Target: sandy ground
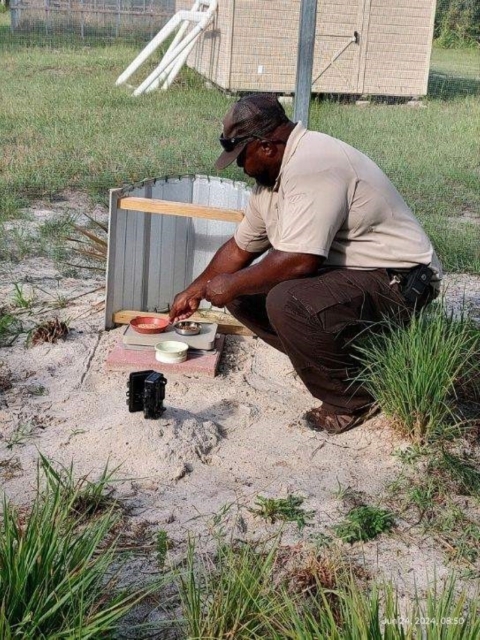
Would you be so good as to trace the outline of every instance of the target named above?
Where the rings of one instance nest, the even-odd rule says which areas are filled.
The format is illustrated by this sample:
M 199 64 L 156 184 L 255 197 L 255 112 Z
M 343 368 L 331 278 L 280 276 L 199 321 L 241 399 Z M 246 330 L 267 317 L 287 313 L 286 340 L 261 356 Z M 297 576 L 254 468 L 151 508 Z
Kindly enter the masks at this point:
M 305 508 L 314 511 L 312 525 L 300 532 L 293 523 L 285 527 L 285 541 L 313 540 L 321 534 L 331 534 L 331 527 L 342 519 L 348 509 L 336 493 L 347 486 L 362 494 L 367 503 L 380 504 L 389 482 L 398 474 L 400 464 L 392 452 L 407 445 L 380 416 L 353 431 L 337 436 L 310 431 L 301 415 L 316 404 L 295 375 L 287 358 L 254 338 L 228 336 L 217 378 L 167 375 L 165 413 L 160 420 L 145 420 L 142 413 L 129 413 L 126 404 L 127 373 L 104 371 L 104 361 L 122 329 L 103 332 L 102 291 L 93 291 L 102 284 L 102 278 L 82 280 L 62 277 L 51 260 L 36 258 L 2 266 L 0 293 L 2 304 L 9 304 L 15 283 L 22 283 L 48 304 L 61 294 L 71 300 L 64 309 L 38 312 L 34 320 L 56 316 L 70 320 L 71 331 L 65 341 L 26 348 L 23 335 L 9 347 L 0 348 L 0 373 L 11 381 L 12 387 L 0 393 L 0 476 L 5 494 L 17 504 L 27 504 L 35 493 L 38 452 L 64 465 L 74 464 L 77 475 L 89 474 L 93 480 L 107 465 L 120 467 L 116 475 L 124 480 L 116 485 L 117 494 L 129 505 L 130 527 L 146 523 L 154 529 L 164 529 L 173 542 L 172 554 L 183 554 L 188 531 L 206 537 L 216 513 L 226 512 L 225 519 L 239 536 L 258 537 L 273 528 L 248 511 L 257 496 L 286 497 L 289 492 L 305 496 Z M 369 543 L 348 546 L 348 555 L 367 567 L 373 576 L 393 577 L 406 597 L 416 588 L 422 589 L 451 570 L 439 545 L 399 518 L 396 531 Z M 464 295 L 474 315 L 480 316 L 480 279 L 463 276 L 447 277 L 450 304 L 459 305 Z M 32 218 L 58 215 L 64 203 L 34 207 Z

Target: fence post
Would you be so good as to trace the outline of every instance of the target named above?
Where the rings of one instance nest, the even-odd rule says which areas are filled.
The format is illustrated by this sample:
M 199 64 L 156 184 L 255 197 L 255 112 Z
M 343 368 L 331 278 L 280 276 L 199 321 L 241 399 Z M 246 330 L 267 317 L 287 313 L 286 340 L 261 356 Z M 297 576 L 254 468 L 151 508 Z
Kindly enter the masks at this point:
M 18 5 L 18 0 L 11 0 L 10 4 L 11 26 L 11 32 L 14 32 L 18 26 L 20 21 L 20 9 Z
M 45 0 L 45 35 L 48 36 L 49 32 L 49 24 L 50 12 L 49 14 L 50 9 L 50 5 L 49 0 Z
M 84 0 L 81 0 L 80 7 L 81 22 L 80 27 L 81 38 L 84 39 L 85 34 L 84 25 Z
M 313 62 L 315 41 L 317 0 L 301 0 L 299 34 L 297 56 L 296 85 L 295 90 L 294 113 L 294 121 L 301 121 L 306 126 L 308 126 L 312 79 Z

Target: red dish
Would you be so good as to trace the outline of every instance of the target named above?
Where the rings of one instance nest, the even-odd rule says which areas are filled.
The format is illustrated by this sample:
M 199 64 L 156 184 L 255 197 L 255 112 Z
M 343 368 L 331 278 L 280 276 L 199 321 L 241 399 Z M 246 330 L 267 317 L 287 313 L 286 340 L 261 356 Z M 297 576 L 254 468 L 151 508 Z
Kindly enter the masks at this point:
M 163 332 L 169 324 L 169 320 L 162 318 L 147 316 L 137 316 L 131 320 L 130 325 L 136 332 L 143 334 L 155 334 Z

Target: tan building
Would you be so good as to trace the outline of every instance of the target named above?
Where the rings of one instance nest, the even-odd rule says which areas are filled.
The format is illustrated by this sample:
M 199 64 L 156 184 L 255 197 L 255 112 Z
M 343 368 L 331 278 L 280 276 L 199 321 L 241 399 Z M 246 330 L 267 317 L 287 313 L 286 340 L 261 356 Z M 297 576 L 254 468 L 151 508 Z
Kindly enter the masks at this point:
M 427 89 L 436 0 L 320 0 L 318 4 L 312 90 L 316 93 L 336 93 L 399 96 L 418 96 L 426 94 Z M 225 90 L 234 92 L 265 91 L 291 94 L 295 87 L 300 0 L 220 0 L 216 18 L 189 56 L 188 64 L 206 78 Z M 176 0 L 176 10 L 192 8 L 192 0 Z

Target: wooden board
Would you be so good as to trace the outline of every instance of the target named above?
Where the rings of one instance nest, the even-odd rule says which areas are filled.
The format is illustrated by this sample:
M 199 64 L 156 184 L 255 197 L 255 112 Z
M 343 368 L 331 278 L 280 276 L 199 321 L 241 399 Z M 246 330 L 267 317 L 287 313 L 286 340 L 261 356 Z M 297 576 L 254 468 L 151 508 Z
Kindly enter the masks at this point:
M 240 210 L 224 209 L 188 203 L 182 203 L 139 197 L 125 197 L 118 200 L 118 208 L 123 210 L 162 214 L 189 217 L 207 218 L 207 219 L 230 222 L 240 222 L 243 218 L 243 214 Z
M 218 331 L 223 334 L 251 336 L 255 334 L 243 325 L 232 316 L 218 312 L 207 310 L 202 310 L 193 314 L 190 318 L 193 321 L 214 322 L 218 324 Z M 134 317 L 141 315 L 147 315 L 151 317 L 168 318 L 168 314 L 164 313 L 156 313 L 143 311 L 127 310 L 122 310 L 117 312 L 113 313 L 113 322 L 116 324 L 129 324 Z

